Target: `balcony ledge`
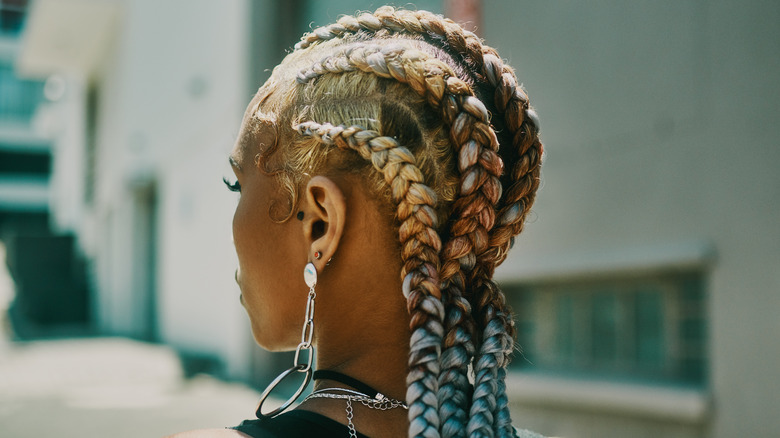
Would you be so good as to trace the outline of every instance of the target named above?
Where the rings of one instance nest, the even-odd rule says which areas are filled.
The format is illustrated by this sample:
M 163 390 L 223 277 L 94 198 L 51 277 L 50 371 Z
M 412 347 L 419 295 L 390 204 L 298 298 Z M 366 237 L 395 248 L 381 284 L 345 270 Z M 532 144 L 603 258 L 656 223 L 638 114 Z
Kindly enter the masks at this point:
M 17 71 L 23 76 L 41 78 L 57 73 L 81 74 L 89 77 L 94 74 L 106 49 L 116 30 L 121 5 L 116 1 L 69 0 L 38 0 L 32 4 L 25 30 L 22 35 L 21 49 L 17 61 Z
M 543 376 L 519 372 L 510 372 L 507 378 L 507 393 L 512 404 L 558 408 L 613 414 L 671 422 L 696 425 L 706 422 L 709 417 L 711 409 L 710 395 L 704 390 L 665 386 L 659 386 L 617 382 Z

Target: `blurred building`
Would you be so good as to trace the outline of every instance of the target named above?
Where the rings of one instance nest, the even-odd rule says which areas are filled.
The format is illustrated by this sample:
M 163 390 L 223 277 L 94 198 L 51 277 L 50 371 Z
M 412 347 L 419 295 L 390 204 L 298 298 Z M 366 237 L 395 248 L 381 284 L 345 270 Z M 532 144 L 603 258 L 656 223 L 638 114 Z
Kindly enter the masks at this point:
M 780 232 L 780 172 L 777 77 L 780 6 L 765 2 L 567 3 L 498 0 L 482 3 L 480 33 L 514 65 L 540 115 L 547 152 L 542 187 L 531 221 L 499 275 L 516 310 L 523 354 L 516 357 L 509 383 L 517 423 L 546 434 L 574 437 L 700 437 L 773 436 L 780 427 L 774 402 L 780 389 L 780 346 L 773 338 L 780 330 Z M 49 187 L 53 228 L 74 235 L 78 252 L 87 258 L 92 288 L 90 316 L 99 331 L 168 343 L 191 357 L 212 358 L 228 377 L 261 381 L 279 364 L 254 346 L 232 276 L 236 265 L 229 226 L 235 201 L 220 180 L 229 173 L 226 156 L 234 141 L 245 105 L 272 67 L 310 24 L 321 25 L 357 9 L 373 9 L 379 2 L 295 0 L 157 1 L 38 0 L 32 4 L 16 63 L 17 72 L 46 84 L 48 101 L 36 111 L 36 136 L 45 139 L 53 157 Z M 441 12 L 441 2 L 417 1 L 419 7 Z
M 98 332 L 170 343 L 188 357 L 220 362 L 227 376 L 248 378 L 252 342 L 232 277 L 236 263 L 232 247 L 230 222 L 236 199 L 225 192 L 220 178 L 227 173 L 226 156 L 232 146 L 245 105 L 251 95 L 249 43 L 250 4 L 240 1 L 216 2 L 70 1 L 38 1 L 32 4 L 16 68 L 27 77 L 44 79 L 58 87 L 51 98 L 39 127 L 52 141 L 53 158 L 51 198 L 53 227 L 74 232 L 78 248 L 88 259 L 93 291 L 90 304 L 92 321 Z
M 16 75 L 14 67 L 20 48 L 20 37 L 28 7 L 27 0 L 2 0 L 0 4 L 0 241 L 5 247 L 6 263 L 15 283 L 15 299 L 9 313 L 20 336 L 29 336 L 39 334 L 42 328 L 53 325 L 84 327 L 87 323 L 87 287 L 83 259 L 74 246 L 73 234 L 52 229 L 49 224 L 49 207 L 51 199 L 52 141 L 38 129 L 41 115 L 45 112 L 45 94 L 52 91 L 42 80 L 21 78 Z M 7 303 L 0 303 L 0 309 L 5 310 Z
M 539 112 L 546 151 L 542 185 L 532 219 L 499 275 L 518 314 L 519 342 L 526 354 L 515 356 L 512 392 L 521 422 L 546 433 L 563 436 L 698 437 L 778 437 L 780 418 L 775 414 L 780 384 L 780 343 L 774 340 L 780 329 L 780 226 L 780 129 L 774 119 L 780 109 L 779 58 L 780 4 L 760 1 L 736 2 L 550 2 L 529 0 L 520 2 L 484 2 L 484 35 L 515 66 Z

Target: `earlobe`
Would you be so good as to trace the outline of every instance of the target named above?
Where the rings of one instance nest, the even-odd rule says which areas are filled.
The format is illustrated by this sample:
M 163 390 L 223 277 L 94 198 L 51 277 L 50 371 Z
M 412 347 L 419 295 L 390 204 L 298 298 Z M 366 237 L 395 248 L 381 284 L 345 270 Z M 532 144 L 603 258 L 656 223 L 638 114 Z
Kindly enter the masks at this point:
M 346 219 L 346 198 L 340 187 L 330 178 L 319 175 L 312 178 L 307 185 L 301 207 L 303 214 L 302 224 L 308 250 L 307 259 L 316 265 L 317 271 L 322 271 L 326 264 L 333 256 L 337 250 L 343 233 Z

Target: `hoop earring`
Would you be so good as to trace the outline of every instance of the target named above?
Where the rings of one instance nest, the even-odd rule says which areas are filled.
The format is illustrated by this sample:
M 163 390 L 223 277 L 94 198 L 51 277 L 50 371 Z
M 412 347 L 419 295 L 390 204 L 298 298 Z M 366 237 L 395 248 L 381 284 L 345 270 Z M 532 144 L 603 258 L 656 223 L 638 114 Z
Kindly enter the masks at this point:
M 317 270 L 313 263 L 309 262 L 304 269 L 304 280 L 309 289 L 306 306 L 304 323 L 301 334 L 301 340 L 296 349 L 292 367 L 283 372 L 272 381 L 262 394 L 256 412 L 257 418 L 272 418 L 282 413 L 295 402 L 307 386 L 312 378 L 314 350 L 312 343 L 314 328 L 314 314 L 316 293 L 315 288 L 317 281 Z M 277 386 L 286 378 L 295 372 L 304 373 L 304 379 L 301 385 L 291 397 L 279 407 L 266 414 L 262 413 L 262 405 Z M 304 363 L 300 362 L 302 350 L 308 355 Z

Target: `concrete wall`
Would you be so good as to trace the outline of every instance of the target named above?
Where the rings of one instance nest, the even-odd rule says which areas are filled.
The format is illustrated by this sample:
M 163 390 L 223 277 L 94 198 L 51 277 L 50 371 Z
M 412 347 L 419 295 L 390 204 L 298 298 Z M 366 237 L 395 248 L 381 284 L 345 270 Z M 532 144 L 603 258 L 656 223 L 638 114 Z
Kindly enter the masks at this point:
M 597 269 L 611 269 L 631 258 L 640 264 L 689 259 L 683 246 L 693 247 L 708 274 L 710 379 L 702 394 L 712 404 L 695 419 L 676 420 L 654 415 L 652 409 L 642 414 L 615 414 L 615 409 L 572 409 L 563 392 L 558 403 L 525 398 L 516 405 L 519 423 L 556 436 L 776 436 L 780 426 L 775 404 L 780 386 L 780 345 L 773 339 L 780 330 L 780 276 L 776 273 L 780 262 L 780 185 L 777 113 L 780 85 L 777 81 L 780 7 L 775 2 L 629 2 L 611 1 L 589 2 L 485 2 L 485 36 L 515 67 L 540 115 L 546 152 L 541 189 L 531 222 L 499 274 L 505 282 L 559 278 L 597 268 L 598 260 L 613 260 Z M 718 261 L 707 266 L 707 248 L 714 248 Z
M 111 219 L 103 223 L 114 230 L 114 245 L 96 247 L 96 263 L 107 262 L 112 269 L 108 298 L 120 304 L 109 306 L 99 316 L 102 325 L 120 333 L 138 334 L 150 318 L 156 318 L 159 338 L 183 350 L 222 358 L 229 366 L 228 375 L 246 375 L 248 332 L 243 311 L 237 304 L 238 290 L 232 279 L 235 263 L 230 224 L 235 200 L 225 193 L 220 179 L 228 172 L 225 158 L 232 146 L 248 97 L 246 90 L 247 52 L 246 2 L 161 2 L 140 0 L 124 2 L 117 38 L 102 68 L 99 80 L 101 115 L 98 125 L 98 188 L 95 215 Z M 143 259 L 143 247 L 133 253 L 133 240 L 151 237 L 141 212 L 150 209 L 157 232 L 156 264 Z M 143 268 L 156 270 L 156 297 L 150 305 L 138 302 L 141 288 L 131 282 L 133 275 L 143 275 Z M 124 325 L 120 314 L 130 309 L 157 314 L 126 316 Z M 153 190 L 154 202 L 145 206 L 143 192 Z
M 77 31 L 105 11 L 88 2 L 72 0 L 53 24 L 46 21 L 60 3 L 40 1 L 32 12 L 27 51 L 33 55 L 47 52 L 41 41 L 58 39 L 58 31 L 72 34 L 77 47 L 64 48 L 78 53 L 90 38 L 106 39 L 105 49 L 94 56 L 94 65 L 53 65 L 47 73 L 57 73 L 67 83 L 66 93 L 51 105 L 52 118 L 45 128 L 56 144 L 53 208 L 59 228 L 77 231 L 81 247 L 92 262 L 95 293 L 92 306 L 98 331 L 164 341 L 186 353 L 213 357 L 227 365 L 227 376 L 248 377 L 251 336 L 233 277 L 236 264 L 231 238 L 231 221 L 236 199 L 226 191 L 220 179 L 230 173 L 226 157 L 234 142 L 245 106 L 249 100 L 249 4 L 245 1 L 176 1 L 130 0 L 117 2 L 111 29 L 103 34 L 82 35 Z M 90 137 L 94 139 L 94 201 L 84 199 Z M 88 90 L 96 92 L 94 124 L 88 123 Z

